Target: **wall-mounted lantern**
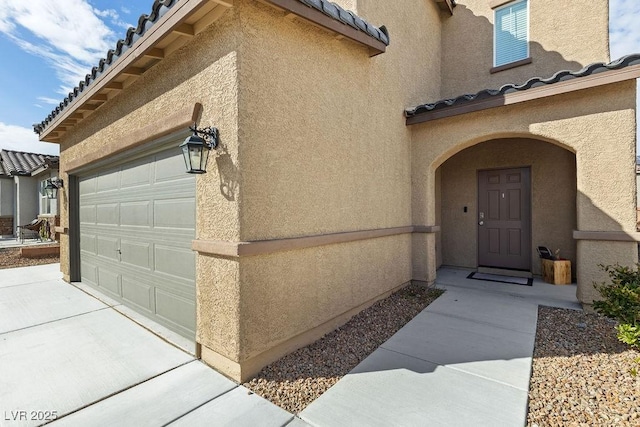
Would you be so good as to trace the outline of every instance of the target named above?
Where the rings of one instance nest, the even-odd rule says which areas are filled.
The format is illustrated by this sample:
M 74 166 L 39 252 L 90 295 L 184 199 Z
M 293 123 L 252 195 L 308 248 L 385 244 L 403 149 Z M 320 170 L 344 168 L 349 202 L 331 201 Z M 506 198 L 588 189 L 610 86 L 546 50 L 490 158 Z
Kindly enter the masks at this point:
M 58 195 L 58 190 L 63 187 L 63 180 L 58 178 L 51 178 L 46 180 L 46 184 L 44 188 L 45 196 L 49 199 L 57 199 Z
M 187 173 L 201 174 L 206 172 L 206 168 L 210 150 L 217 148 L 219 141 L 219 133 L 217 128 L 213 127 L 208 127 L 200 129 L 197 128 L 197 123 L 194 123 L 194 126 L 189 128 L 194 133 L 186 139 L 180 146 L 183 152 Z

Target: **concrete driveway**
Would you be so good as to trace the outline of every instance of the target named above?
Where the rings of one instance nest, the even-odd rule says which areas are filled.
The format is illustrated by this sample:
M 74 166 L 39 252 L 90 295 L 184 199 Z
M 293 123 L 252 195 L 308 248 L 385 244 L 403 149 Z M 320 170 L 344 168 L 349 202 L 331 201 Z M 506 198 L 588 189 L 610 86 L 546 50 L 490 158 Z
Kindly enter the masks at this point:
M 107 304 L 61 280 L 58 264 L 0 270 L 0 427 L 34 426 L 52 422 L 52 426 L 147 426 L 184 425 L 283 426 L 300 420 L 206 366 L 186 352 L 172 345 L 126 317 L 113 305 Z

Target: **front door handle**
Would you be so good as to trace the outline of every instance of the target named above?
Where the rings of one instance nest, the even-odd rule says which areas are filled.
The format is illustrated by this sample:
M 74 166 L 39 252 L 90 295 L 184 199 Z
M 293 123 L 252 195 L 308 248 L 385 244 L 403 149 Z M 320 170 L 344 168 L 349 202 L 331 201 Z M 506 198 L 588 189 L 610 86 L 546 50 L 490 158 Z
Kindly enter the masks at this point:
M 479 221 L 479 225 L 482 226 L 484 225 L 484 221 Z

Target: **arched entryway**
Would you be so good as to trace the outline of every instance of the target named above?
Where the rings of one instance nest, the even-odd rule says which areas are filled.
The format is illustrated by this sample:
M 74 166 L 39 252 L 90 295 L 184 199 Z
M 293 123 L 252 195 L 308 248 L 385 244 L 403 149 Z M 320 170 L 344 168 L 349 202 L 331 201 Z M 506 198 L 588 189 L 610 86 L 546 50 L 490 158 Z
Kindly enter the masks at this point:
M 543 246 L 560 251 L 560 256 L 572 260 L 575 266 L 576 246 L 572 234 L 576 227 L 576 157 L 574 153 L 555 144 L 528 137 L 493 139 L 478 143 L 460 151 L 445 160 L 435 171 L 436 207 L 436 223 L 441 224 L 441 232 L 436 236 L 437 266 L 445 265 L 474 268 L 481 266 L 525 270 L 537 274 L 541 274 L 536 247 Z

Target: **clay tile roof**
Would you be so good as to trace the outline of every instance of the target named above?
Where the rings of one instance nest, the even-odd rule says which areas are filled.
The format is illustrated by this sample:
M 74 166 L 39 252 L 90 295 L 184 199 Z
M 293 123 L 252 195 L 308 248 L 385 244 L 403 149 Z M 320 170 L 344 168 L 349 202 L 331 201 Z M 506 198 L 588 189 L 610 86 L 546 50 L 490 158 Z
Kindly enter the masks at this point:
M 8 150 L 0 150 L 0 177 L 8 177 L 17 175 L 26 176 L 30 175 L 35 170 L 46 165 L 57 167 L 59 160 L 59 156 L 14 151 Z
M 382 26 L 378 28 L 370 24 L 352 12 L 344 9 L 340 6 L 327 0 L 298 0 L 299 2 L 317 10 L 334 19 L 355 29 L 363 32 L 383 43 L 388 46 L 390 41 L 386 27 Z
M 600 62 L 591 64 L 578 71 L 574 72 L 566 70 L 560 71 L 549 78 L 534 77 L 519 85 L 515 84 L 507 84 L 496 90 L 488 89 L 483 90 L 474 94 L 467 94 L 461 95 L 455 98 L 445 99 L 430 103 L 423 104 L 410 109 L 405 110 L 405 117 L 411 117 L 420 114 L 436 110 L 440 110 L 472 102 L 516 92 L 525 91 L 529 89 L 547 85 L 552 85 L 559 82 L 584 77 L 595 74 L 624 68 L 630 66 L 640 64 L 640 54 L 631 54 L 609 63 Z

